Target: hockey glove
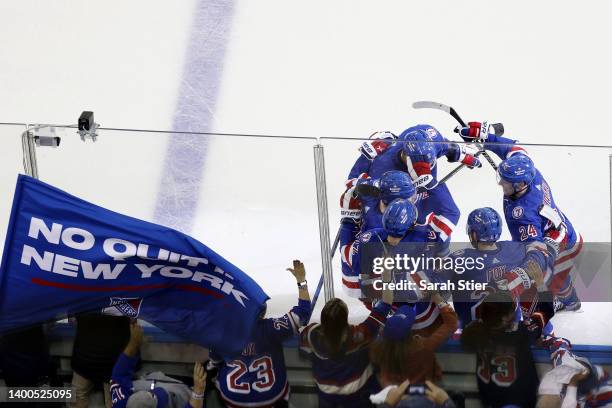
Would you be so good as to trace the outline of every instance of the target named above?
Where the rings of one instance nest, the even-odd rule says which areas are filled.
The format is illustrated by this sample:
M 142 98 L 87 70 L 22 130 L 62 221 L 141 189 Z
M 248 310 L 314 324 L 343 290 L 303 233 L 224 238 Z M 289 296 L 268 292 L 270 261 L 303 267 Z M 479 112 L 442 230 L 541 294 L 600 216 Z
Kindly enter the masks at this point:
M 459 134 L 466 142 L 484 141 L 487 139 L 489 132 L 489 121 L 484 121 L 482 122 L 468 122 L 468 126 L 457 129 Z
M 346 191 L 340 196 L 341 217 L 342 221 L 347 220 L 351 221 L 357 224 L 361 223 L 362 213 L 361 203 L 356 194 L 356 188 L 360 181 L 366 180 L 370 177 L 365 173 L 361 173 L 359 177 L 346 181 Z
M 523 292 L 531 287 L 531 279 L 528 274 L 526 270 L 520 267 L 516 267 L 504 274 L 503 279 L 497 281 L 497 286 L 501 289 L 510 291 L 515 298 L 519 298 Z
M 558 228 L 551 228 L 546 231 L 544 235 L 543 241 L 545 242 L 549 249 L 553 251 L 556 257 L 558 254 L 566 249 L 568 241 L 567 229 L 564 223 L 561 223 Z
M 364 156 L 371 161 L 388 148 L 397 137 L 392 133 L 388 131 L 380 131 L 372 133 L 369 138 L 370 140 L 364 142 L 359 149 L 363 156 Z
M 461 145 L 454 143 L 450 143 L 447 154 L 447 159 L 451 162 L 460 162 L 464 164 L 470 168 L 481 167 L 482 165 L 480 161 L 476 156 L 477 149 L 467 145 Z

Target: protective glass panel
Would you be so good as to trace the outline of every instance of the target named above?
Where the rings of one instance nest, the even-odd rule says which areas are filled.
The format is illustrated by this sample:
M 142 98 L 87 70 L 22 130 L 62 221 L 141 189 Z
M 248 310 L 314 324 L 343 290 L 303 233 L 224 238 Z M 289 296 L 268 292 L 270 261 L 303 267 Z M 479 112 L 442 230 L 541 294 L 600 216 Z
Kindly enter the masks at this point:
M 552 195 L 554 202 L 576 229 L 576 249 L 582 236 L 584 243 L 580 265 L 571 272 L 578 275 L 574 283 L 583 304 L 583 313 L 560 312 L 553 320 L 557 334 L 566 335 L 576 342 L 586 344 L 611 344 L 612 331 L 603 320 L 612 310 L 612 294 L 610 241 L 611 237 L 610 196 L 610 156 L 612 149 L 606 147 L 531 145 L 499 146 L 496 150 L 504 153 L 512 147 L 516 153 L 522 148 L 526 150 L 548 185 L 549 190 L 543 184 L 533 187 L 540 189 L 543 198 Z M 444 234 L 446 228 L 452 230 L 451 241 L 453 245 L 451 249 L 471 246 L 466 230 L 467 216 L 472 210 L 482 207 L 492 207 L 504 218 L 503 192 L 496 173 L 483 155 L 478 155 L 482 167 L 473 169 L 463 168 L 451 176 L 446 183 L 450 196 L 460 211 L 459 220 L 438 217 L 434 222 L 424 214 L 419 215 L 420 222 L 443 223 L 447 225 L 435 225 L 431 228 L 437 235 Z M 341 212 L 339 205 L 342 194 L 348 189 L 345 184 L 356 161 L 363 156 L 358 150 L 367 139 L 321 138 L 325 147 L 330 223 L 330 233 L 333 237 L 340 226 Z M 355 321 L 361 321 L 369 312 L 358 298 L 349 296 L 351 284 L 341 271 L 341 258 L 345 255 L 339 250 L 349 250 L 340 244 L 333 260 L 336 295 L 346 300 L 350 305 L 351 318 Z M 443 154 L 437 161 L 433 170 L 439 181 L 456 169 L 460 163 L 450 161 Z M 411 173 L 420 172 L 413 166 L 409 168 L 399 149 L 390 154 L 397 156 L 389 160 L 388 170 L 396 168 Z M 354 171 L 351 178 L 369 169 L 370 175 L 382 176 L 380 161 L 378 167 L 367 160 L 361 170 Z M 520 219 L 528 209 L 515 209 L 505 216 L 507 220 Z M 369 143 L 372 150 L 365 155 L 379 155 L 373 163 L 389 152 Z M 512 240 L 508 225 L 504 219 L 500 240 Z M 525 242 L 530 241 L 533 233 L 526 225 L 524 233 Z M 565 256 L 571 256 L 568 247 L 560 249 L 559 261 Z M 502 160 L 492 152 L 488 152 L 497 166 Z M 520 240 L 521 232 L 515 227 L 515 239 Z M 448 200 L 444 199 L 439 205 L 448 207 Z M 379 205 L 376 198 L 370 208 Z
M 271 298 L 268 304 L 270 314 L 281 315 L 297 302 L 297 290 L 293 276 L 285 270 L 294 258 L 305 262 L 308 279 L 315 288 L 320 275 L 321 267 L 313 156 L 314 139 L 250 137 L 98 129 L 96 141 L 82 141 L 74 128 L 56 128 L 56 134 L 62 138 L 60 148 L 37 148 L 39 175 L 41 180 L 100 206 L 128 215 L 174 228 L 199 240 L 239 267 L 255 279 Z

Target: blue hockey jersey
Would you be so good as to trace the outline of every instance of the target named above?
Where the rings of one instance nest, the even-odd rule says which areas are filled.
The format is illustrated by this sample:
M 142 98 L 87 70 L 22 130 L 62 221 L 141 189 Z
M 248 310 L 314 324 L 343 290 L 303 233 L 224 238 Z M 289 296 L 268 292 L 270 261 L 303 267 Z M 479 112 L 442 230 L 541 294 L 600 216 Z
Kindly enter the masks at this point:
M 306 324 L 310 316 L 311 302 L 300 299 L 298 305 L 292 308 L 290 312 L 278 318 L 266 318 L 258 321 L 251 340 L 242 351 L 241 355 L 231 360 L 224 361 L 211 350 L 210 356 L 212 363 L 219 367 L 216 384 L 222 398 L 228 406 L 243 407 L 252 407 L 271 406 L 275 401 L 288 398 L 289 390 L 285 365 L 282 342 L 294 336 L 298 335 L 300 327 Z
M 425 124 L 420 124 L 408 128 L 402 132 L 397 141 L 381 154 L 375 158 L 370 167 L 368 173 L 373 178 L 379 177 L 387 171 L 392 170 L 396 170 L 407 171 L 406 163 L 401 159 L 401 153 L 403 145 L 402 138 L 407 134 L 416 130 L 423 130 L 427 135 L 428 140 L 432 142 L 431 145 L 437 158 L 448 155 L 451 143 L 432 126 Z M 437 167 L 435 163 L 431 169 L 431 174 L 435 181 L 437 178 Z
M 344 289 L 349 296 L 361 298 L 364 297 L 363 288 L 362 275 L 367 275 L 368 269 L 362 270 L 362 263 L 365 255 L 368 256 L 366 262 L 371 261 L 372 256 L 393 256 L 397 253 L 407 250 L 406 246 L 401 246 L 396 249 L 385 242 L 389 234 L 382 228 L 377 228 L 359 233 L 354 241 L 349 245 L 345 245 L 341 253 L 342 270 L 343 274 L 342 280 Z M 407 233 L 401 241 L 401 243 L 406 244 L 411 243 L 409 250 L 416 252 L 420 252 L 435 253 L 446 250 L 447 246 L 439 243 L 435 236 L 431 234 L 430 230 L 425 226 L 417 225 Z M 364 254 L 364 248 L 367 244 L 369 248 L 368 254 Z
M 556 204 L 550 187 L 540 172 L 536 169 L 536 174 L 526 193 L 519 198 L 505 197 L 503 203 L 505 220 L 513 240 L 522 242 L 541 241 L 549 230 L 560 227 L 556 223 L 561 222 L 565 227 L 567 236 L 566 247 L 572 247 L 576 242 L 578 237 L 571 222 Z M 493 152 L 503 160 L 515 154 L 527 154 L 523 148 L 515 145 L 515 140 L 489 134 L 485 148 Z
M 512 242 L 497 242 L 497 249 L 489 251 L 482 251 L 472 248 L 468 248 L 456 251 L 449 255 L 449 258 L 480 259 L 480 264 L 473 268 L 467 269 L 461 274 L 451 271 L 448 275 L 449 281 L 454 283 L 455 288 L 452 292 L 454 308 L 459 317 L 460 327 L 464 327 L 477 318 L 477 309 L 487 295 L 497 289 L 497 282 L 505 278 L 506 273 L 523 262 L 526 254 L 525 246 Z M 473 281 L 479 283 L 487 283 L 487 289 L 462 290 L 459 285 L 460 281 Z
M 362 262 L 370 263 L 373 256 L 387 256 L 392 257 L 397 254 L 401 255 L 405 252 L 410 252 L 414 257 L 421 253 L 433 256 L 444 256 L 448 248 L 446 243 L 440 243 L 431 233 L 428 227 L 417 225 L 405 236 L 396 248 L 386 243 L 388 234 L 381 228 L 371 230 L 360 233 L 352 244 L 347 246 L 348 250 L 342 252 L 342 279 L 344 291 L 350 296 L 370 300 L 377 298 L 372 285 L 376 277 L 369 268 L 361 269 Z M 414 330 L 426 328 L 435 322 L 439 315 L 439 309 L 429 301 L 421 302 L 416 300 L 421 298 L 422 293 L 417 290 L 395 290 L 395 298 L 396 302 L 406 302 L 415 303 L 415 320 L 412 327 Z M 399 272 L 395 272 L 395 280 L 399 281 L 403 279 L 410 280 L 416 285 L 423 280 L 430 282 L 441 282 L 444 278 L 429 270 L 420 270 L 413 274 Z M 367 254 L 363 254 L 365 245 L 369 246 Z
M 437 165 L 430 170 L 434 180 L 432 187 L 421 192 L 421 196 L 416 204 L 419 214 L 417 222 L 421 224 L 428 224 L 441 241 L 448 241 L 460 217 L 460 212 L 446 184 L 437 184 Z M 401 160 L 402 142 L 397 141 L 373 160 L 367 172 L 370 177 L 379 178 L 386 172 L 392 170 L 408 171 L 406 164 Z M 418 125 L 405 130 L 402 135 L 417 129 L 424 130 L 432 142 L 437 142 L 432 144 L 438 158 L 447 154 L 449 149 L 447 141 L 436 129 L 429 125 Z
M 565 227 L 567 236 L 567 247 L 571 247 L 576 243 L 577 235 L 570 221 L 557 206 L 554 201 L 550 187 L 543 177 L 540 172 L 536 170 L 536 175 L 530 186 L 525 194 L 518 198 L 504 197 L 504 215 L 511 235 L 513 240 L 525 242 L 542 240 L 547 232 L 552 229 L 557 227 L 554 220 L 549 218 L 555 218 L 557 214 L 560 221 Z M 547 211 L 552 211 L 552 217 L 544 215 Z
M 542 245 L 521 243 L 510 241 L 498 241 L 495 249 L 486 251 L 473 248 L 462 249 L 452 253 L 449 258 L 459 258 L 476 260 L 475 267 L 467 269 L 462 273 L 451 271 L 447 274 L 448 280 L 454 283 L 455 288 L 452 292 L 454 306 L 460 320 L 460 327 L 464 327 L 477 317 L 477 309 L 487 295 L 497 290 L 501 284 L 515 289 L 515 285 L 519 284 L 520 280 L 508 282 L 511 278 L 508 274 L 514 267 L 524 267 L 528 261 L 534 261 L 544 273 L 554 268 L 555 259 L 553 254 L 547 251 Z M 531 302 L 537 302 L 536 288 L 530 286 L 531 292 L 524 289 L 514 291 L 520 299 L 523 308 L 526 315 L 531 313 L 536 305 Z M 488 284 L 486 289 L 461 289 L 460 282 L 471 281 Z M 502 286 L 504 290 L 510 289 Z

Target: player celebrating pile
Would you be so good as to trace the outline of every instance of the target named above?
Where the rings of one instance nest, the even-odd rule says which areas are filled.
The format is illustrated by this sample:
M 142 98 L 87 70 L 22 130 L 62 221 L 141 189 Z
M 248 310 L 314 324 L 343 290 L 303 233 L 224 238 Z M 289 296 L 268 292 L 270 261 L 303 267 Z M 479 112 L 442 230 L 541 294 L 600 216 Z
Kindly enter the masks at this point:
M 406 171 L 410 176 L 415 186 L 420 189 L 421 194 L 417 206 L 420 213 L 418 223 L 427 224 L 441 243 L 449 240 L 450 236 L 458 221 L 460 213 L 446 184 L 438 184 L 436 163 L 438 158 L 445 156 L 449 162 L 461 162 L 472 168 L 481 166 L 479 160 L 461 146 L 455 143 L 450 142 L 439 133 L 433 126 L 422 124 L 407 129 L 401 133 L 397 141 L 374 159 L 369 169 L 369 175 L 374 178 L 378 177 L 390 170 L 397 170 Z
M 489 133 L 487 127 L 478 122 L 470 122 L 468 127 L 461 129 L 460 133 L 466 141 L 484 140 L 484 148 L 493 152 L 503 160 L 498 167 L 498 181 L 503 190 L 504 196 L 503 202 L 505 219 L 514 241 L 525 242 L 542 241 L 559 249 L 553 271 L 544 276 L 545 283 L 558 300 L 555 308 L 573 311 L 580 310 L 581 304 L 573 285 L 571 272 L 577 257 L 582 249 L 583 239 L 575 230 L 571 222 L 559 208 L 554 201 L 551 189 L 546 181 L 524 149 L 515 145 L 516 141 Z
M 362 202 L 356 194 L 356 185 L 373 182 L 366 179 L 377 180 L 390 171 L 400 171 L 408 174 L 414 185 L 420 189 L 417 205 L 419 213 L 419 223 L 429 226 L 431 236 L 441 242 L 447 242 L 460 216 L 460 212 L 445 184 L 438 184 L 436 163 L 438 158 L 445 156 L 451 162 L 461 162 L 472 168 L 481 166 L 479 160 L 462 146 L 448 141 L 433 126 L 423 124 L 407 128 L 397 139 L 391 132 L 377 132 L 360 147 L 361 154 L 350 171 L 347 183 L 347 189 L 341 198 L 342 216 L 344 220 L 354 218 L 360 221 Z M 376 226 L 369 224 L 368 229 Z M 348 240 L 341 240 L 344 245 Z

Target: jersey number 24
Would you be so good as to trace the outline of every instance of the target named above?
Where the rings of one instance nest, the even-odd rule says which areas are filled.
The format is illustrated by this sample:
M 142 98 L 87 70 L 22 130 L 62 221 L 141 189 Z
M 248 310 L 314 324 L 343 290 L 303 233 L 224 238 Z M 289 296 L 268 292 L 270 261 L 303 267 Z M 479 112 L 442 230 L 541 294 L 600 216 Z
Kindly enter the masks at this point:
M 530 224 L 526 226 L 524 225 L 520 226 L 519 229 L 520 237 L 521 241 L 524 241 L 531 237 L 537 237 L 538 233 L 534 225 Z

